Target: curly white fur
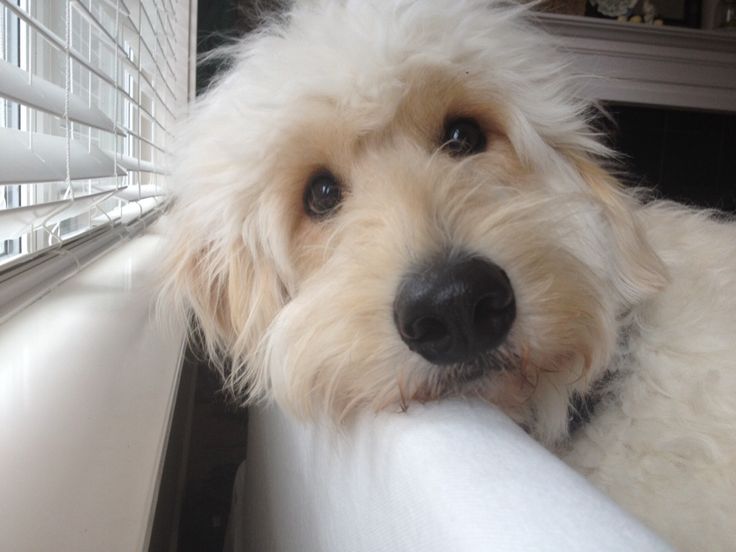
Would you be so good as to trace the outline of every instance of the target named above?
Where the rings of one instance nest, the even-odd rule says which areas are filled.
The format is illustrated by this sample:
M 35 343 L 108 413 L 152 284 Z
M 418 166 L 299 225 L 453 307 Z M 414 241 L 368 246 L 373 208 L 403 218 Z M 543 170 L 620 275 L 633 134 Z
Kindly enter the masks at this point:
M 247 401 L 272 398 L 295 414 L 310 415 L 325 409 L 340 420 L 360 408 L 396 408 L 453 394 L 482 397 L 498 405 L 602 488 L 684 550 L 732 550 L 736 504 L 736 373 L 733 369 L 733 299 L 726 291 L 736 289 L 736 233 L 732 225 L 670 203 L 643 204 L 600 166 L 608 152 L 588 126 L 589 105 L 576 97 L 576 86 L 545 34 L 532 26 L 525 7 L 484 0 L 316 0 L 296 3 L 286 14 L 230 49 L 234 65 L 197 104 L 179 142 L 170 219 L 172 245 L 165 262 L 164 308 L 194 313 L 210 354 L 219 364 L 230 390 Z M 447 249 L 469 251 L 493 260 L 507 272 L 516 293 L 517 318 L 506 341 L 498 348 L 506 369 L 470 383 L 457 382 L 404 345 L 393 324 L 392 304 L 399 281 L 413 263 Z M 479 120 L 488 133 L 488 150 L 460 161 L 443 153 L 439 139 L 446 117 L 463 115 Z M 347 188 L 338 214 L 318 222 L 306 216 L 301 202 L 309 175 L 328 167 Z M 586 394 L 607 372 L 616 375 L 596 417 L 572 438 L 567 434 L 570 397 Z

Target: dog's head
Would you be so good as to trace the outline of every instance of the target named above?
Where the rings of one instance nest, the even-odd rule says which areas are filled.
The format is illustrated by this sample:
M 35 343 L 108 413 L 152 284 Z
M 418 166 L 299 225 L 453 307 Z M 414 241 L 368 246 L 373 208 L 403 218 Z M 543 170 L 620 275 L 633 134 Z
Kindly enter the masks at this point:
M 228 358 L 227 383 L 233 391 L 250 399 L 270 397 L 297 413 L 309 415 L 325 408 L 339 418 L 359 407 L 395 407 L 455 394 L 480 396 L 499 405 L 548 443 L 564 433 L 569 395 L 584 390 L 609 362 L 617 339 L 618 316 L 662 285 L 663 269 L 638 229 L 635 203 L 595 161 L 604 151 L 586 124 L 587 105 L 577 99 L 545 36 L 527 24 L 525 9 L 478 0 L 325 1 L 301 2 L 280 20 L 236 46 L 234 66 L 199 103 L 182 138 L 171 214 L 172 245 L 166 264 L 166 294 L 193 311 L 213 357 Z

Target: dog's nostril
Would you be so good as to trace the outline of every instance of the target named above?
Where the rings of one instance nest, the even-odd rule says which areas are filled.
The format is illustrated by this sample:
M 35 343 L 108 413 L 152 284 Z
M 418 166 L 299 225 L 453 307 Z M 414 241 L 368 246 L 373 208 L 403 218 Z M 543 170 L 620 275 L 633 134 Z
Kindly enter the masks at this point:
M 429 342 L 427 341 L 439 342 L 450 336 L 447 328 L 443 322 L 437 318 L 429 316 L 425 316 L 417 319 L 410 323 L 401 333 L 403 338 L 416 342 Z
M 506 289 L 504 288 L 483 297 L 477 302 L 474 309 L 473 318 L 474 325 L 477 327 L 483 324 L 490 319 L 495 317 L 499 311 L 503 311 L 513 302 L 514 298 L 512 293 L 510 293 L 510 288 Z
M 482 298 L 475 306 L 473 317 L 473 323 L 474 327 L 478 327 L 484 325 L 489 318 L 493 316 L 496 310 L 499 310 L 495 305 L 499 302 L 492 296 Z

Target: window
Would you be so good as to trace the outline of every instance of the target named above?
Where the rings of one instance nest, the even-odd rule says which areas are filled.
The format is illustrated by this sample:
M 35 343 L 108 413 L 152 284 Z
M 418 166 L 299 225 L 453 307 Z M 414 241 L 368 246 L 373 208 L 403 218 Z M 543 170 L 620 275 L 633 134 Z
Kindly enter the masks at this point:
M 0 270 L 12 261 L 55 248 L 94 231 L 118 228 L 140 218 L 153 216 L 162 205 L 167 153 L 172 141 L 171 127 L 185 110 L 189 92 L 189 0 L 0 0 Z

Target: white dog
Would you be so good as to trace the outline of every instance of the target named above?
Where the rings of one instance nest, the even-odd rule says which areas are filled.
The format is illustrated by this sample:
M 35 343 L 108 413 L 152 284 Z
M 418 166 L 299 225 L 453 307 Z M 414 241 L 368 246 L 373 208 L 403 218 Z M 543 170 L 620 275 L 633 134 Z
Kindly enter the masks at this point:
M 589 110 L 543 32 L 531 25 L 525 8 L 486 0 L 306 0 L 233 48 L 234 66 L 198 103 L 180 143 L 165 291 L 184 310 L 193 311 L 212 358 L 219 360 L 228 388 L 246 401 L 271 398 L 297 415 L 308 416 L 326 410 L 339 421 L 359 409 L 401 408 L 451 395 L 479 396 L 497 405 L 606 492 L 683 550 L 736 550 L 736 229 L 717 217 L 669 203 L 645 203 L 618 184 L 605 167 L 611 156 L 588 125 Z

